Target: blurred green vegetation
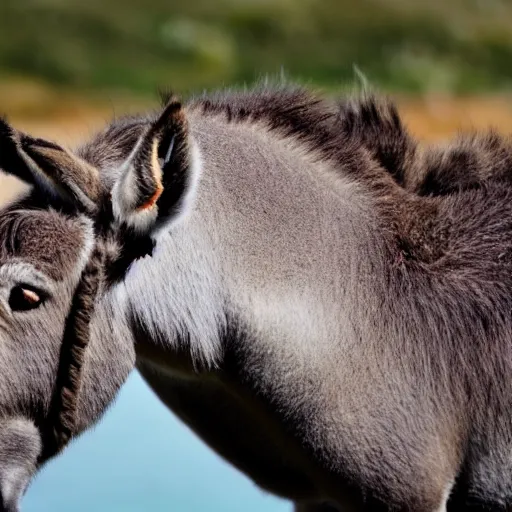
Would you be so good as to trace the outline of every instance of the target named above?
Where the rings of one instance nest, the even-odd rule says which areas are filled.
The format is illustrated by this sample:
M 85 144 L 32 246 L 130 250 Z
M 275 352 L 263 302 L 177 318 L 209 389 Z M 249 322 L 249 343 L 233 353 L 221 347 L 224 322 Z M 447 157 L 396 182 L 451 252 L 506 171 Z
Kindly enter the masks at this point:
M 469 93 L 512 89 L 512 0 L 500 0 L 0 0 L 0 75 L 43 79 L 53 84 L 83 91 L 108 90 L 125 90 L 132 93 L 151 94 L 159 87 L 171 86 L 178 91 L 254 81 L 261 76 L 278 74 L 283 70 L 289 76 L 330 88 L 353 82 L 355 66 L 373 83 L 392 91 Z

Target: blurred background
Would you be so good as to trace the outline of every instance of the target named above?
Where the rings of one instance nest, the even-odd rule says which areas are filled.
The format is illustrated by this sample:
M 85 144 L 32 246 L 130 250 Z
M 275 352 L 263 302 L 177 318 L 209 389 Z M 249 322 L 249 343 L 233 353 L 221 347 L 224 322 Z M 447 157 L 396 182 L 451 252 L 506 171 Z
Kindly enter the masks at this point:
M 171 87 L 182 95 L 216 87 L 249 84 L 262 77 L 282 75 L 319 87 L 331 94 L 340 94 L 365 82 L 395 97 L 412 132 L 424 141 L 445 138 L 461 128 L 483 128 L 491 125 L 503 132 L 512 131 L 512 2 L 506 0 L 63 0 L 0 0 L 0 108 L 19 128 L 72 145 L 84 139 L 114 115 L 141 110 L 157 105 L 157 89 Z M 24 501 L 24 511 L 201 511 L 290 511 L 290 504 L 262 494 L 251 483 L 209 451 L 154 398 L 137 375 L 133 376 L 102 424 L 73 444 L 63 457 L 49 465 L 31 487 Z M 6 199 L 17 189 L 13 180 L 0 180 L 0 199 Z

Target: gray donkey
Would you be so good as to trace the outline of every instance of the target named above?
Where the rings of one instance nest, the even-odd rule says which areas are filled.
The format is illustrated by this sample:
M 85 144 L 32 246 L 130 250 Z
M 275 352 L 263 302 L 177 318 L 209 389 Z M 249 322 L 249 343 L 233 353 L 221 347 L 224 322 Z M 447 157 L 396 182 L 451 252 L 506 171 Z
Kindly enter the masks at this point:
M 509 510 L 512 506 L 512 227 L 511 148 L 502 139 L 475 138 L 450 148 L 420 151 L 404 129 L 393 106 L 368 99 L 337 105 L 300 88 L 261 88 L 246 92 L 230 92 L 193 99 L 184 106 L 171 97 L 159 114 L 117 120 L 74 153 L 55 144 L 20 133 L 3 121 L 0 125 L 0 167 L 34 186 L 31 193 L 0 213 L 0 478 L 1 510 L 14 511 L 33 473 L 71 439 L 98 420 L 135 365 L 162 401 L 214 449 L 264 489 L 294 501 L 298 511 L 400 511 Z

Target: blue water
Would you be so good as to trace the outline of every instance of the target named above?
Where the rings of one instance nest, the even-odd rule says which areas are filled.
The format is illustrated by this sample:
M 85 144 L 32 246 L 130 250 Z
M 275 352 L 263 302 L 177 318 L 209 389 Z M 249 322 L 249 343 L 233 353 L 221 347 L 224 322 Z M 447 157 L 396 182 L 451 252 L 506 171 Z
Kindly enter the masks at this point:
M 133 512 L 137 511 L 166 512 L 290 512 L 291 504 L 263 493 L 239 472 L 220 459 L 178 420 L 161 405 L 137 374 L 133 374 L 124 387 L 117 401 L 97 427 L 74 442 L 63 455 L 50 463 L 33 482 L 22 503 L 22 512 Z

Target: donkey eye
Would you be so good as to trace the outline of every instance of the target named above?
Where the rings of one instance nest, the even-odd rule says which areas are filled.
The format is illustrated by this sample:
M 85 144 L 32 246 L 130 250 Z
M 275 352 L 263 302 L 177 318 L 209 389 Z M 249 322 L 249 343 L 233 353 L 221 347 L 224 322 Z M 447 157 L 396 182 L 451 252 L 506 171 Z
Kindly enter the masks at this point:
M 38 307 L 43 303 L 44 299 L 43 295 L 37 290 L 31 287 L 24 285 L 19 285 L 12 288 L 9 300 L 9 305 L 12 311 L 26 311 L 34 309 Z

